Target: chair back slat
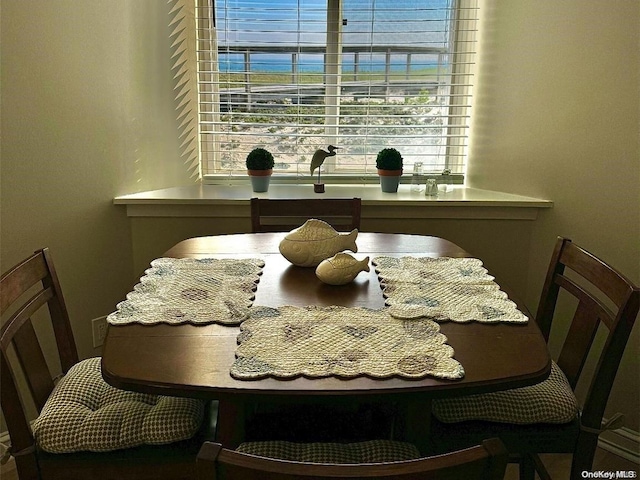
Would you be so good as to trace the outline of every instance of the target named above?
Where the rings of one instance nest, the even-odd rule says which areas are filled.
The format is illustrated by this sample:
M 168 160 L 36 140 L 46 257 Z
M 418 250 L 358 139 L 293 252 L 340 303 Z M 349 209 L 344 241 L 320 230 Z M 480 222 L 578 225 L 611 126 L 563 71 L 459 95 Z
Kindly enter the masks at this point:
M 581 304 L 577 307 L 564 344 L 557 362 L 558 365 L 564 373 L 572 388 L 575 389 L 579 378 L 587 358 L 588 351 L 596 335 L 599 323 L 599 317 L 592 312 L 585 304 Z
M 22 305 L 8 318 L 4 324 L 0 338 L 0 345 L 5 349 L 13 340 L 13 338 L 26 322 L 29 322 L 32 316 L 52 299 L 53 293 L 51 289 L 41 289 L 32 297 Z
M 302 225 L 307 219 L 314 218 L 325 221 L 331 225 L 337 230 L 351 230 L 360 228 L 361 212 L 361 202 L 360 198 L 342 199 L 333 198 L 313 199 L 265 199 L 251 198 L 251 208 L 252 232 L 276 232 L 289 231 Z
M 563 250 L 559 261 L 587 280 L 613 301 L 619 308 L 626 300 L 630 291 L 633 287 L 627 279 L 614 269 L 595 256 L 583 249 L 577 246 L 569 241 Z
M 559 285 L 556 281 L 557 277 L 563 275 L 565 267 L 559 260 L 565 243 L 563 239 L 558 239 L 553 251 L 538 305 L 535 320 L 546 342 L 548 342 L 555 309 L 560 289 Z
M 488 439 L 481 445 L 443 455 L 412 460 L 371 464 L 323 464 L 287 461 L 255 456 L 222 448 L 221 445 L 208 442 L 204 444 L 198 456 L 198 479 L 253 480 L 299 480 L 348 478 L 352 479 L 383 478 L 410 480 L 457 480 L 463 478 L 467 480 L 495 480 L 504 478 L 507 460 L 506 449 L 499 439 Z
M 581 416 L 582 425 L 595 429 L 600 428 L 608 399 L 621 359 L 640 307 L 640 290 L 636 289 L 625 304 L 625 308 L 620 311 L 616 320 L 616 327 L 609 333 L 596 367 L 594 375 L 591 381 Z
M 10 306 L 31 287 L 48 276 L 49 272 L 44 257 L 44 253 L 38 252 L 14 267 L 2 276 L 2 290 L 0 290 L 0 314 L 4 315 L 8 308 Z
M 36 406 L 38 413 L 42 410 L 47 399 L 51 393 L 54 387 L 54 383 L 43 353 L 31 321 L 27 321 L 15 335 L 13 341 L 17 358 L 24 373 L 26 381 Z
M 601 301 L 571 279 L 563 275 L 556 275 L 555 281 L 563 290 L 568 292 L 578 300 L 578 304 L 560 355 L 557 362 L 565 374 L 571 386 L 575 388 L 583 367 L 586 361 L 601 321 L 610 330 L 614 328 L 615 317 Z
M 569 293 L 577 299 L 581 308 L 589 312 L 600 320 L 604 322 L 608 329 L 614 328 L 615 324 L 615 316 L 608 307 L 604 305 L 602 301 L 594 296 L 593 293 L 588 292 L 582 287 L 572 280 L 565 276 L 561 275 L 556 275 L 556 282 L 561 288 Z
M 42 250 L 49 274 L 41 281 L 45 289 L 49 288 L 53 290 L 54 294 L 53 298 L 48 303 L 49 313 L 55 337 L 62 370 L 62 374 L 66 374 L 71 367 L 79 361 L 77 350 L 64 298 L 55 267 L 48 248 Z

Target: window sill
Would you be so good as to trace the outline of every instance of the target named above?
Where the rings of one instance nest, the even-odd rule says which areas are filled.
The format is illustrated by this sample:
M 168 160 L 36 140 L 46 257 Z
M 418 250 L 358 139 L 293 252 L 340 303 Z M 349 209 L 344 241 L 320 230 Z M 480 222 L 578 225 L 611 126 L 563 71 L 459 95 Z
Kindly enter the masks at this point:
M 378 185 L 327 185 L 325 194 L 314 194 L 312 185 L 271 185 L 267 193 L 254 193 L 249 185 L 228 186 L 195 184 L 188 186 L 149 191 L 115 197 L 114 204 L 126 206 L 128 217 L 228 217 L 241 218 L 250 216 L 249 201 L 251 197 L 268 198 L 331 198 L 360 197 L 362 201 L 362 218 L 426 218 L 535 220 L 539 209 L 553 207 L 552 201 L 460 186 L 454 186 L 452 190 L 434 197 L 425 197 L 423 192 L 412 192 L 409 185 L 400 185 L 397 193 L 382 193 Z

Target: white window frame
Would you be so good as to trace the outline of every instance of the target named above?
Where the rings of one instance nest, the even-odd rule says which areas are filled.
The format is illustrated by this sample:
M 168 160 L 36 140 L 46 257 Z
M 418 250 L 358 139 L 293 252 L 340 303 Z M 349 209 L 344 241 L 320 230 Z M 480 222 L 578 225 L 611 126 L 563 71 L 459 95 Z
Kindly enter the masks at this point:
M 470 60 L 475 52 L 475 41 L 477 0 L 457 0 L 458 27 L 454 41 L 459 45 L 452 49 L 456 58 L 452 59 L 451 88 L 449 111 L 448 138 L 446 146 L 446 156 L 453 155 L 466 157 L 469 133 L 472 85 L 468 80 L 474 74 L 474 61 Z M 188 124 L 193 126 L 193 115 L 202 115 L 203 111 L 220 119 L 218 79 L 211 65 L 218 63 L 217 50 L 212 33 L 214 28 L 211 15 L 201 14 L 211 9 L 215 0 L 179 0 L 189 5 L 186 12 L 195 5 L 193 14 L 196 39 L 195 45 L 196 57 L 190 63 L 191 68 L 208 64 L 207 73 L 202 73 L 201 69 L 196 68 L 198 101 L 195 110 L 192 95 L 190 106 L 183 109 L 189 111 L 184 115 L 192 117 Z M 231 184 L 248 182 L 246 175 L 222 173 L 216 174 L 202 174 L 202 161 L 216 160 L 210 156 L 219 150 L 215 145 L 219 138 L 214 139 L 213 150 L 209 139 L 209 147 L 203 147 L 204 143 L 202 139 L 199 121 L 195 120 L 198 128 L 190 130 L 190 136 L 197 135 L 195 142 L 185 140 L 186 144 L 195 148 L 198 161 L 198 173 L 204 183 L 218 183 Z M 327 98 L 337 100 L 341 73 L 340 30 L 327 28 L 335 34 L 335 41 L 328 40 L 327 51 L 328 61 L 327 80 Z M 363 172 L 353 173 L 336 173 L 334 160 L 330 158 L 323 167 L 323 179 L 334 183 L 377 183 L 377 175 Z M 342 25 L 341 0 L 328 0 L 327 24 Z M 313 178 L 279 173 L 273 176 L 272 181 L 276 183 L 312 183 Z M 339 101 L 326 105 L 327 118 L 339 119 Z M 464 173 L 450 176 L 451 183 L 464 183 Z M 337 130 L 335 123 L 324 128 Z M 405 175 L 412 173 L 405 167 Z

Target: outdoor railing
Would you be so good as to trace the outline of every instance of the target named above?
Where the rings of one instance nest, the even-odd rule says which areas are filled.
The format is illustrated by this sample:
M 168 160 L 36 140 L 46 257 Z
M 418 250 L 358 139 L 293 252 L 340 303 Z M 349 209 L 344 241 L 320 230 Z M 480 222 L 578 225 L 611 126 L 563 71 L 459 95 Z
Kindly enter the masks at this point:
M 298 84 L 300 74 L 311 75 L 320 75 L 325 72 L 300 72 L 300 56 L 308 54 L 323 54 L 327 51 L 325 46 L 277 46 L 235 45 L 233 46 L 220 46 L 218 50 L 219 59 L 226 55 L 243 55 L 243 72 L 234 72 L 244 75 L 244 82 L 234 88 L 220 88 L 221 103 L 244 103 L 250 110 L 252 102 L 258 99 L 260 94 L 271 95 L 286 95 L 295 90 L 300 97 L 321 95 L 325 82 L 310 84 Z M 360 80 L 366 77 L 362 70 L 361 55 L 384 55 L 384 69 L 374 71 L 379 80 L 365 82 L 369 87 L 373 83 L 388 96 L 392 85 L 406 89 L 418 89 L 436 86 L 436 80 L 412 79 L 415 55 L 429 55 L 435 58 L 427 64 L 417 63 L 423 69 L 443 63 L 440 56 L 449 53 L 447 48 L 388 45 L 366 46 L 342 46 L 343 67 L 346 63 L 353 67 L 351 71 L 343 71 L 341 86 L 345 89 L 355 90 L 365 84 Z M 282 83 L 266 85 L 252 81 L 252 77 L 257 71 L 253 69 L 252 57 L 267 54 L 287 54 L 291 56 L 290 62 L 291 68 L 289 72 L 278 71 L 284 78 L 290 74 L 290 86 Z M 398 65 L 398 61 L 391 61 L 399 55 L 404 55 L 403 74 L 392 73 L 392 65 Z M 268 68 L 261 68 L 259 73 L 269 73 Z M 345 61 L 346 56 L 351 56 L 353 62 Z M 238 100 L 238 96 L 244 97 L 244 101 Z M 381 61 L 374 64 L 382 66 Z M 374 73 L 368 70 L 367 74 Z
M 360 70 L 360 54 L 385 54 L 385 81 L 389 81 L 391 70 L 391 56 L 401 54 L 405 56 L 405 78 L 409 79 L 411 74 L 412 60 L 412 55 L 416 54 L 425 55 L 435 55 L 439 56 L 448 53 L 448 49 L 443 47 L 393 46 L 394 45 L 360 46 L 343 46 L 341 55 L 353 55 L 354 77 L 357 81 Z M 299 56 L 305 54 L 324 54 L 327 48 L 323 46 L 275 46 L 235 45 L 233 46 L 219 46 L 218 55 L 239 54 L 244 55 L 244 72 L 248 75 L 251 71 L 251 55 L 256 54 L 291 54 L 291 83 L 297 83 Z

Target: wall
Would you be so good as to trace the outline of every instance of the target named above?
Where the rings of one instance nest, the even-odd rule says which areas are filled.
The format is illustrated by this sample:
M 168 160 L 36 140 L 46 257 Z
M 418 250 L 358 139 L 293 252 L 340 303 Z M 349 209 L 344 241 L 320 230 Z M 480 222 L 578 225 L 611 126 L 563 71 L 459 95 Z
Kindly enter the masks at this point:
M 166 3 L 153 0 L 113 0 L 80 2 L 71 0 L 2 0 L 2 239 L 1 258 L 3 271 L 38 247 L 49 246 L 56 261 L 82 356 L 91 354 L 89 319 L 109 313 L 133 281 L 130 225 L 122 209 L 111 206 L 113 197 L 119 194 L 193 182 L 186 174 L 179 157 L 170 72 L 171 67 L 168 34 L 169 12 Z
M 90 319 L 110 313 L 128 291 L 134 280 L 129 222 L 123 209 L 112 206 L 113 197 L 124 193 L 192 182 L 186 174 L 179 156 L 170 71 L 171 65 L 167 27 L 169 16 L 167 2 L 152 0 L 1 0 L 1 79 L 2 127 L 0 268 L 3 272 L 41 246 L 50 246 L 66 298 L 80 355 L 84 357 L 93 355 Z
M 556 237 L 565 236 L 612 264 L 634 281 L 640 282 L 640 4 L 632 0 L 606 2 L 575 0 L 559 2 L 552 0 L 527 1 L 487 0 L 483 3 L 484 17 L 474 130 L 470 152 L 468 179 L 471 186 L 554 200 L 554 209 L 542 212 L 532 229 L 528 285 L 525 295 L 529 305 L 535 305 L 541 288 L 548 259 Z M 622 410 L 627 416 L 627 426 L 636 432 L 640 430 L 640 402 L 639 367 L 640 325 L 636 324 L 616 379 L 606 416 Z M 561 320 L 552 334 L 552 349 L 558 351 L 561 333 L 566 330 L 566 321 Z

